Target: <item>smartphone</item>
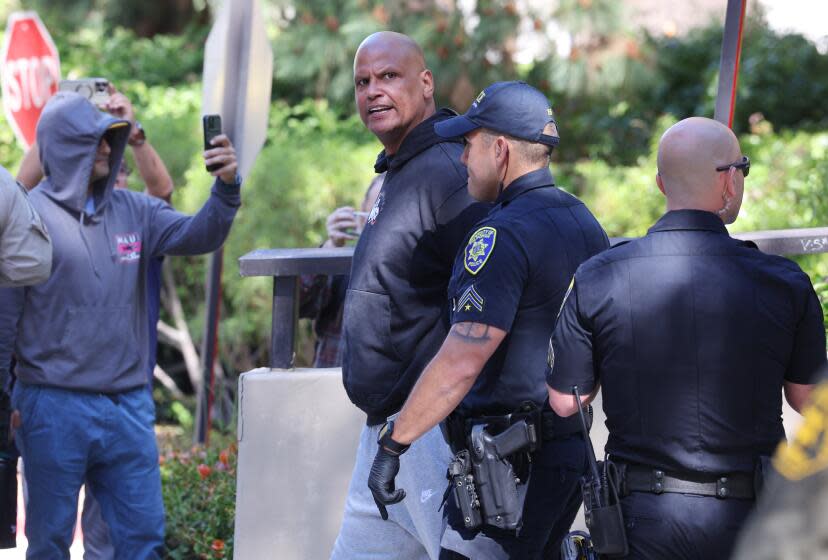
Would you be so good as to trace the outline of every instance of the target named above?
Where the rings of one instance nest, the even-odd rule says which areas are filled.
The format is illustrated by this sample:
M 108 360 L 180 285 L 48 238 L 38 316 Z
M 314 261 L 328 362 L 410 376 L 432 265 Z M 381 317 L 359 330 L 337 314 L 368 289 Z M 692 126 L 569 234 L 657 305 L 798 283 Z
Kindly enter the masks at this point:
M 206 151 L 215 147 L 209 142 L 214 138 L 222 133 L 221 118 L 219 114 L 214 114 L 210 115 L 204 115 L 203 120 L 204 148 Z M 207 172 L 212 172 L 221 168 L 222 164 L 214 164 L 206 166 Z
M 364 228 L 365 222 L 370 212 L 354 211 L 354 216 L 359 224 L 357 228 L 345 230 L 345 234 L 346 233 L 354 238 L 354 239 L 359 238 Z
M 98 107 L 102 107 L 106 105 L 110 98 L 108 80 L 103 78 L 85 78 L 76 80 L 61 80 L 59 83 L 59 91 L 73 91 L 85 97 Z

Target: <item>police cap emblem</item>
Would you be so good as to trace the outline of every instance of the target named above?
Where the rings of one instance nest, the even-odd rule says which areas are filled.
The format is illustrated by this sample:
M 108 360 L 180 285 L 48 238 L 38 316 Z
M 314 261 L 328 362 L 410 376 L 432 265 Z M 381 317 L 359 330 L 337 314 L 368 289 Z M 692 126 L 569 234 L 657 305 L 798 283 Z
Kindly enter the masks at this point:
M 464 265 L 466 270 L 473 275 L 476 275 L 485 265 L 494 248 L 496 239 L 496 228 L 486 226 L 478 229 L 471 236 L 464 252 Z

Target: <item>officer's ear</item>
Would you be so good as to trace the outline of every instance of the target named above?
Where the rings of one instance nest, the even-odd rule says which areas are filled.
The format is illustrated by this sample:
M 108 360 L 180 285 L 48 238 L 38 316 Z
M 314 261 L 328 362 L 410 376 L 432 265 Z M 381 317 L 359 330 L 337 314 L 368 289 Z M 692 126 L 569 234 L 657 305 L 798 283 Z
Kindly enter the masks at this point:
M 509 146 L 508 142 L 504 136 L 498 136 L 495 140 L 495 155 L 498 160 L 505 158 L 509 153 Z
M 737 194 L 736 189 L 736 181 L 735 174 L 742 172 L 734 166 L 731 166 L 725 174 L 725 178 L 723 196 L 724 199 L 727 200 L 734 198 Z
M 656 177 L 656 183 L 658 188 L 663 195 L 666 196 L 666 193 L 662 177 L 661 177 L 660 173 L 657 172 Z

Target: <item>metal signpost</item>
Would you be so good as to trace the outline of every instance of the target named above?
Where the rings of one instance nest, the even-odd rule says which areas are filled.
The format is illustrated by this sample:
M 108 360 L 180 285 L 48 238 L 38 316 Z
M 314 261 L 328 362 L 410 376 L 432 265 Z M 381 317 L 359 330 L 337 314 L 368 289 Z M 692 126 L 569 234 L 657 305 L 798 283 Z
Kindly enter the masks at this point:
M 239 162 L 238 172 L 243 177 L 247 176 L 266 138 L 272 81 L 273 56 L 258 0 L 228 0 L 222 6 L 206 42 L 203 75 L 203 114 L 221 114 L 222 128 L 234 144 Z M 199 394 L 194 437 L 197 443 L 206 443 L 209 431 L 209 420 L 213 397 L 214 364 L 217 345 L 223 250 L 219 249 L 210 257 L 206 285 L 206 319 L 201 351 L 203 378 Z
M 722 46 L 718 88 L 715 108 L 714 119 L 732 128 L 735 105 L 744 21 L 747 0 L 728 0 Z

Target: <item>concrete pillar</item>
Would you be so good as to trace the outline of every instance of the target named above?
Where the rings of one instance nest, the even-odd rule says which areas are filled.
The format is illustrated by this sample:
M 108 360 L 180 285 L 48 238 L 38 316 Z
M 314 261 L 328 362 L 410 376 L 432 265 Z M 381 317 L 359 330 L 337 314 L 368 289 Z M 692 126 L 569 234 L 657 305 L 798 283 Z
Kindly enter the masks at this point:
M 342 385 L 340 369 L 312 369 L 280 370 L 261 368 L 242 374 L 239 381 L 238 459 L 235 533 L 235 558 L 243 560 L 269 558 L 284 560 L 324 559 L 328 558 L 340 526 L 346 493 L 350 479 L 361 429 L 365 422 L 365 415 L 349 402 Z

